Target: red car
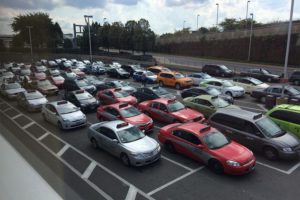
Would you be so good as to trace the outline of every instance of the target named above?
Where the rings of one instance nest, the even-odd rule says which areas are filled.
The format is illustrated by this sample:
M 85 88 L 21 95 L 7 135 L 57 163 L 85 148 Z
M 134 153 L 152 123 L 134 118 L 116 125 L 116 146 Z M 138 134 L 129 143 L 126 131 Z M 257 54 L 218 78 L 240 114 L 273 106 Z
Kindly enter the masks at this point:
M 71 72 L 75 73 L 78 77 L 84 77 L 87 75 L 79 69 L 77 68 L 73 69 L 71 69 Z
M 33 76 L 34 76 L 33 79 L 38 80 L 42 80 L 46 79 L 46 74 L 43 72 L 35 72 Z
M 144 130 L 145 132 L 149 132 L 153 130 L 153 120 L 148 116 L 142 113 L 135 107 L 126 103 L 116 103 L 118 104 L 113 104 L 106 106 L 99 106 L 97 110 L 97 118 L 102 121 L 104 120 L 105 121 L 122 120 L 138 127 L 140 130 Z
M 63 87 L 64 80 L 65 80 L 62 76 L 58 75 L 52 75 L 54 76 L 50 76 L 49 78 L 52 83 L 53 84 L 59 88 L 60 89 L 64 88 Z
M 164 144 L 166 148 L 172 152 L 177 152 L 185 155 L 195 160 L 206 164 L 217 173 L 226 173 L 236 175 L 249 173 L 254 170 L 256 159 L 251 151 L 245 147 L 233 141 L 231 141 L 223 134 L 214 128 L 200 123 L 191 122 L 182 124 L 178 123 L 172 124 L 161 128 L 158 137 L 159 141 Z
M 205 120 L 205 119 L 202 113 L 196 111 L 185 107 L 183 104 L 178 101 L 164 98 L 160 98 L 158 99 L 146 101 L 143 102 L 138 105 L 139 110 L 140 110 L 146 114 L 154 119 L 161 121 L 168 122 L 166 123 L 187 122 L 201 122 Z
M 118 88 L 114 89 L 109 89 L 103 90 L 98 92 L 97 96 L 99 100 L 102 104 L 106 104 L 106 105 L 118 103 L 122 102 L 123 103 L 127 103 L 132 105 L 136 105 L 137 103 L 137 99 L 126 92 L 120 89 L 121 88 Z

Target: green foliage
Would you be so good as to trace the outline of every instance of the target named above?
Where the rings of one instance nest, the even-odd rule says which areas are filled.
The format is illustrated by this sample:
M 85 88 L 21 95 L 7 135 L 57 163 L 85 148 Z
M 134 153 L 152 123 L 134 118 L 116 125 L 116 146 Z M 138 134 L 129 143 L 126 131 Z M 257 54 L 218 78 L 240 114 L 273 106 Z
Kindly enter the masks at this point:
M 13 19 L 13 23 L 11 25 L 14 32 L 17 33 L 14 38 L 14 46 L 22 47 L 24 42 L 29 43 L 29 31 L 27 26 L 32 26 L 31 31 L 32 41 L 33 47 L 44 47 L 53 48 L 62 43 L 63 34 L 61 29 L 58 23 L 53 23 L 52 20 L 47 13 L 38 12 L 36 13 L 31 13 L 23 15 L 19 15 Z
M 66 49 L 71 49 L 73 47 L 73 43 L 72 42 L 70 39 L 64 39 L 63 47 Z

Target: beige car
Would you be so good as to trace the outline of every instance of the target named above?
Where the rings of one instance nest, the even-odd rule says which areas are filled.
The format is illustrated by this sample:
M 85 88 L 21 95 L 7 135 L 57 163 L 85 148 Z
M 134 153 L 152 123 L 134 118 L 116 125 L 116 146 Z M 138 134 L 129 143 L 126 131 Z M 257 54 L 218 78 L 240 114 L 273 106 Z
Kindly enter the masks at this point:
M 269 87 L 269 85 L 255 78 L 249 77 L 236 77 L 234 78 L 233 79 L 233 83 L 236 85 L 240 86 L 244 88 L 246 93 L 251 94 L 253 90 L 260 89 L 265 89 Z

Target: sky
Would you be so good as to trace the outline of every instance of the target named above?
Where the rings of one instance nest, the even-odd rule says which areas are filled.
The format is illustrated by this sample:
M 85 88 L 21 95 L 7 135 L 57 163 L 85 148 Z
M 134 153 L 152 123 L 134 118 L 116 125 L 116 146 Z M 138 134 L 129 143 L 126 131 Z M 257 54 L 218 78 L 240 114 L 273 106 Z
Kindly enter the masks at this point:
M 83 15 L 93 15 L 93 20 L 103 24 L 104 18 L 108 22 L 120 21 L 125 24 L 127 20 L 138 20 L 143 17 L 148 20 L 152 29 L 155 33 L 160 35 L 164 33 L 173 32 L 189 26 L 194 31 L 197 27 L 197 15 L 199 15 L 198 20 L 198 26 L 210 27 L 215 25 L 217 20 L 217 2 L 219 5 L 219 23 L 226 18 L 246 19 L 247 0 L 0 0 L 0 34 L 13 34 L 10 25 L 15 17 L 21 14 L 26 14 L 32 12 L 47 12 L 54 22 L 58 22 L 65 34 L 73 32 L 73 23 L 83 25 L 85 24 Z M 256 21 L 264 23 L 280 20 L 289 21 L 291 0 L 250 0 L 248 14 L 253 13 Z M 300 0 L 295 0 L 293 19 L 300 19 Z

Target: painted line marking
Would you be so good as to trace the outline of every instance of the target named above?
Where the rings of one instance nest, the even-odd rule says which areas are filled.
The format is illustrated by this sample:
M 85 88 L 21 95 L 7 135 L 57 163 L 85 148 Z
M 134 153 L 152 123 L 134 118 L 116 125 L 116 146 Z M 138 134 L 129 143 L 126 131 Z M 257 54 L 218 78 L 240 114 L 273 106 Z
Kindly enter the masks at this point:
M 256 105 L 261 108 L 263 110 L 265 111 L 263 112 L 267 112 L 269 110 L 267 109 L 262 105 L 258 104 Z
M 160 157 L 172 163 L 185 169 L 189 171 L 193 171 L 194 170 L 178 162 L 166 157 L 167 156 L 162 156 Z
M 135 200 L 137 193 L 137 189 L 133 186 L 131 185 L 129 188 L 127 195 L 125 199 L 126 200 Z
M 2 111 L 5 112 L 9 110 L 13 108 L 9 107 L 7 108 L 6 108 Z
M 22 127 L 22 129 L 26 129 L 35 123 L 36 122 L 31 121 L 31 122 Z
M 288 171 L 283 170 L 272 166 L 258 161 L 256 163 L 258 164 L 266 167 L 274 170 L 285 174 L 289 174 Z
M 300 166 L 300 162 L 298 163 L 292 167 L 292 168 L 287 171 L 289 175 L 290 174 L 292 173 Z
M 88 179 L 97 165 L 97 163 L 93 161 L 92 161 L 88 167 L 86 169 L 81 177 L 81 178 L 86 179 Z
M 23 115 L 21 113 L 12 117 L 10 118 L 13 120 Z
M 59 157 L 63 155 L 70 146 L 71 145 L 65 144 L 65 146 L 58 152 L 57 153 L 58 158 Z
M 169 186 L 185 178 L 198 171 L 199 171 L 205 167 L 203 166 L 201 167 L 200 167 L 185 174 L 165 184 L 155 189 L 148 193 L 146 194 L 150 196 L 151 196 L 156 193 Z
M 51 133 L 47 132 L 46 133 L 39 137 L 37 140 L 40 141 L 50 134 Z

